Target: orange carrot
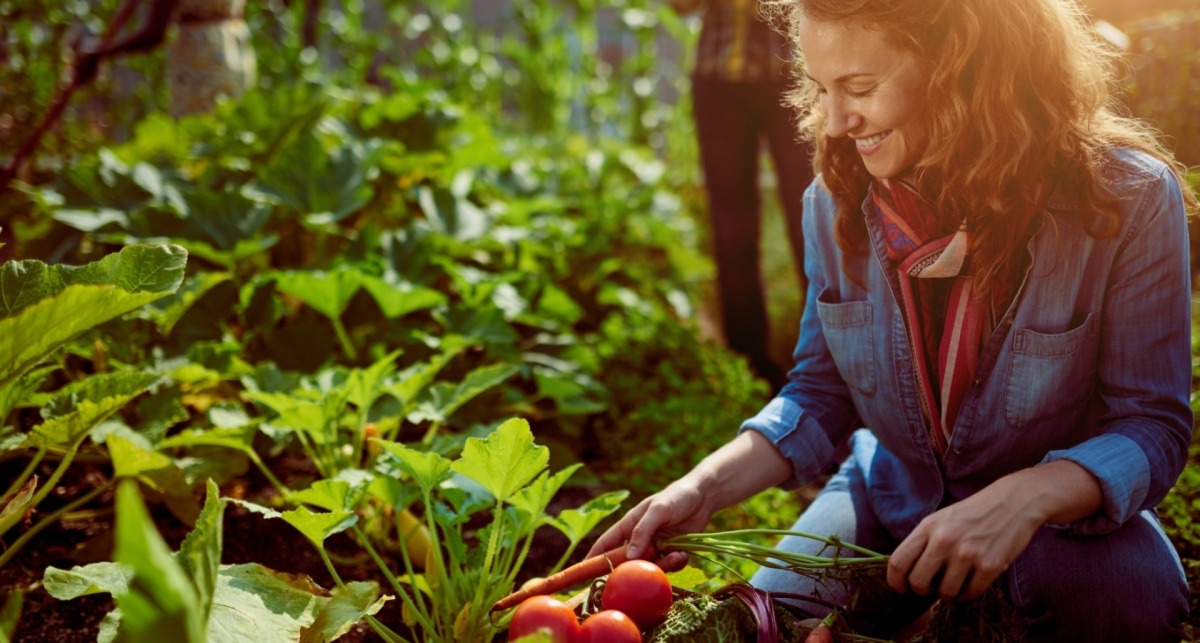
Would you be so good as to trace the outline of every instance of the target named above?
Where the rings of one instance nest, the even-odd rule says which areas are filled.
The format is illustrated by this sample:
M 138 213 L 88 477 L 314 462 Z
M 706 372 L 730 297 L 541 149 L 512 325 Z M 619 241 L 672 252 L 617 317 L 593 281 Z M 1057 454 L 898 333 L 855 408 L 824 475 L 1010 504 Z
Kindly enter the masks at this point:
M 617 566 L 629 560 L 626 554 L 626 545 L 622 546 L 583 561 L 537 582 L 528 583 L 520 590 L 498 601 L 490 608 L 489 614 L 515 607 L 532 596 L 545 595 L 559 592 L 577 584 L 589 581 L 609 573 Z M 655 549 L 652 544 L 643 556 L 648 560 L 658 557 Z

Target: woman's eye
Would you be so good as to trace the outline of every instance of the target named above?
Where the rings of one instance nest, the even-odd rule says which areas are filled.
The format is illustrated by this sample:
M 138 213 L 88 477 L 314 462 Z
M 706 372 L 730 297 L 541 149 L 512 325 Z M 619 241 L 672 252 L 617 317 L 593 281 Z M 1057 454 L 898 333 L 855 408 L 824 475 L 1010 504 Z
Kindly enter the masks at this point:
M 846 92 L 849 96 L 856 98 L 861 98 L 867 96 L 873 92 L 874 88 L 870 88 L 862 91 L 858 91 L 847 89 Z

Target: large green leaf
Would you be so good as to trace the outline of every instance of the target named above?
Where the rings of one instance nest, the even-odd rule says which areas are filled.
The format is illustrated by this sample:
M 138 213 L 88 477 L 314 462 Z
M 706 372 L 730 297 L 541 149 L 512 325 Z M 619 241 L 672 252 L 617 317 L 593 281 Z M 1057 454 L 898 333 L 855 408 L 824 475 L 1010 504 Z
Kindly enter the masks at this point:
M 83 566 L 76 566 L 69 570 L 63 570 L 52 567 L 46 568 L 43 579 L 43 585 L 49 595 L 59 600 L 68 600 L 87 595 L 102 593 L 109 593 L 115 596 L 119 596 L 125 593 L 134 574 L 133 569 L 128 566 L 113 562 L 98 562 Z
M 388 354 L 366 369 L 354 369 L 345 383 L 348 400 L 352 403 L 361 411 L 369 410 L 381 393 L 385 380 L 393 374 L 396 368 L 395 361 L 403 351 L 397 350 Z
M 466 441 L 461 458 L 453 462 L 452 468 L 466 477 L 476 481 L 491 492 L 498 502 L 502 502 L 529 483 L 549 464 L 549 448 L 535 445 L 528 422 L 522 419 L 511 419 L 504 423 L 485 439 L 470 438 Z
M 579 543 L 606 518 L 620 508 L 621 504 L 628 496 L 628 491 L 622 490 L 603 494 L 593 499 L 578 509 L 563 509 L 558 516 L 547 522 L 566 535 L 572 544 Z
M 226 503 L 220 497 L 219 489 L 212 480 L 206 482 L 207 495 L 204 507 L 195 523 L 195 527 L 185 538 L 176 557 L 194 586 L 202 619 L 208 623 L 216 589 L 223 543 L 223 516 Z
M 95 375 L 73 384 L 57 394 L 42 412 L 50 418 L 33 428 L 28 439 L 29 444 L 69 444 L 89 433 L 94 428 L 143 392 L 158 379 L 156 376 L 136 371 L 119 371 L 115 373 Z
M 297 641 L 303 628 L 312 624 L 318 611 L 330 600 L 326 591 L 317 586 L 306 576 L 292 575 L 274 571 L 257 564 L 222 566 L 217 577 L 216 589 L 208 625 L 208 643 L 259 643 Z
M 397 319 L 415 311 L 434 308 L 447 302 L 446 296 L 437 290 L 404 282 L 391 284 L 377 277 L 363 276 L 362 285 L 375 300 L 387 319 Z
M 178 641 L 182 643 L 205 643 L 205 626 L 194 587 L 171 553 L 147 511 L 134 481 L 125 479 L 117 488 L 114 560 L 133 569 L 134 575 L 125 594 L 116 599 L 123 616 L 116 640 L 129 643 L 151 641 Z
M 330 511 L 353 511 L 361 500 L 366 491 L 366 485 L 353 486 L 346 480 L 327 480 L 315 481 L 309 488 L 292 494 L 288 500 L 309 504 Z
M 152 306 L 148 308 L 147 316 L 162 328 L 162 332 L 166 335 L 170 335 L 175 325 L 195 304 L 216 286 L 230 279 L 230 274 L 222 272 L 201 272 L 184 284 L 176 293 L 157 302 Z
M 197 237 L 207 242 L 218 251 L 231 251 L 239 243 L 251 239 L 268 220 L 271 208 L 269 204 L 254 200 L 236 191 L 219 191 L 200 189 L 182 192 L 183 200 L 186 205 L 186 217 L 194 233 L 187 236 Z
M 332 597 L 320 611 L 311 626 L 303 629 L 298 643 L 327 643 L 335 640 L 348 632 L 353 626 L 364 618 L 377 613 L 392 596 L 379 597 L 379 588 L 375 583 L 365 582 L 351 582 L 340 588 L 334 589 Z
M 334 511 L 323 513 L 315 513 L 303 506 L 296 509 L 283 512 L 281 517 L 299 531 L 317 547 L 323 550 L 323 542 L 330 536 L 345 530 L 357 523 L 358 516 L 352 512 L 343 510 Z
M 407 409 L 416 404 L 419 394 L 434 381 L 437 375 L 445 366 L 465 349 L 466 344 L 459 342 L 451 342 L 448 346 L 443 342 L 443 352 L 434 356 L 427 362 L 417 363 L 402 371 L 389 381 L 386 387 L 387 392 L 394 396 L 400 401 L 403 408 Z
M 57 365 L 48 365 L 28 372 L 4 386 L 0 386 L 0 423 L 15 408 L 19 406 L 44 383 L 48 375 L 60 367 Z
M 132 441 L 115 434 L 110 434 L 105 442 L 113 463 L 114 472 L 118 477 L 134 478 L 154 492 L 161 495 L 163 501 L 174 514 L 184 523 L 190 525 L 194 524 L 200 511 L 188 485 L 185 474 L 171 459 L 160 453 L 143 448 Z
M 353 268 L 343 266 L 331 271 L 293 271 L 272 273 L 278 290 L 301 300 L 325 316 L 335 319 L 339 318 L 361 286 L 361 273 Z
M 219 446 L 242 451 L 249 447 L 257 430 L 253 425 L 239 428 L 222 428 L 206 430 L 198 429 L 183 432 L 165 439 L 159 443 L 158 448 L 163 449 L 178 447 L 201 446 Z
M 262 171 L 258 191 L 306 215 L 308 223 L 319 225 L 335 223 L 369 203 L 373 192 L 367 181 L 367 176 L 377 162 L 378 144 L 348 143 L 328 153 L 314 133 L 307 133 L 300 136 L 280 154 L 277 160 Z
M 399 468 L 414 479 L 424 492 L 428 493 L 442 482 L 450 478 L 451 461 L 436 453 L 418 451 L 399 443 L 375 438 L 374 442 L 382 446 L 391 454 L 397 458 Z
M 49 266 L 36 261 L 9 262 L 0 267 L 0 389 L 76 336 L 91 328 L 174 292 L 182 282 L 187 253 L 177 246 L 130 246 L 97 262 L 79 267 Z
M 48 419 L 64 416 L 78 409 L 81 402 L 87 401 L 96 402 L 108 398 L 121 398 L 139 395 L 160 379 L 157 375 L 134 370 L 123 370 L 114 372 L 94 375 L 73 382 L 55 392 L 49 401 L 41 407 L 41 415 Z
M 509 499 L 510 504 L 523 512 L 526 516 L 525 520 L 530 522 L 536 528 L 541 519 L 546 508 L 553 497 L 564 484 L 582 464 L 576 463 L 561 470 L 553 475 L 549 475 L 548 471 L 544 471 L 530 484 L 512 495 Z
M 459 384 L 446 384 L 440 383 L 429 388 L 418 401 L 415 410 L 408 414 L 407 418 L 410 422 L 419 423 L 428 420 L 443 423 L 457 410 L 472 399 L 507 380 L 520 370 L 519 366 L 500 364 L 482 367 L 474 370 Z

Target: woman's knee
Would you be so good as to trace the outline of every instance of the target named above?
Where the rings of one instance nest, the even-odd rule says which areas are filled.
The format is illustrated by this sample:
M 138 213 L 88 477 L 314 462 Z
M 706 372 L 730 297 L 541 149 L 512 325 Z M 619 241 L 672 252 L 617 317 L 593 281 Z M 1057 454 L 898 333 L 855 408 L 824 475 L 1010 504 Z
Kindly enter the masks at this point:
M 1183 635 L 1183 624 L 1188 615 L 1187 586 L 1178 558 L 1151 515 L 1144 512 L 1117 530 L 1104 536 L 1079 537 L 1064 531 L 1047 528 L 1038 531 L 1024 553 L 1015 561 L 1008 574 L 1009 589 L 1018 613 L 1018 627 L 1027 640 L 1066 641 L 1179 641 Z

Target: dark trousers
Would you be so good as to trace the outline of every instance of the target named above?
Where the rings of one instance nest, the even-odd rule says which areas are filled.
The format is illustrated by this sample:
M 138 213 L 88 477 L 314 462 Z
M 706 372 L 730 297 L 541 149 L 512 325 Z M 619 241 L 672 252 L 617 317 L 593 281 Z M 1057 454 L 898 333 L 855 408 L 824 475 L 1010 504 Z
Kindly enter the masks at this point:
M 720 301 L 728 346 L 748 357 L 753 368 L 777 389 L 784 382 L 785 374 L 770 360 L 767 348 L 768 330 L 762 278 L 759 265 L 760 201 L 758 182 L 760 139 L 766 137 L 773 160 L 790 244 L 801 285 L 806 283 L 803 272 L 802 202 L 804 191 L 813 178 L 810 146 L 797 140 L 797 130 L 792 111 L 782 104 L 783 83 L 734 83 L 693 77 L 693 109 L 710 210 Z

